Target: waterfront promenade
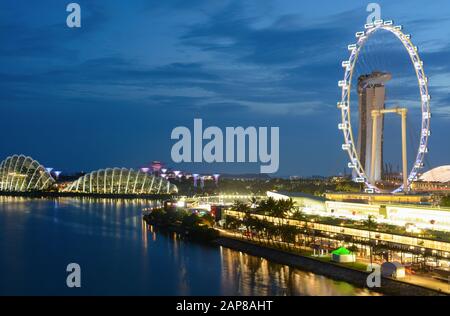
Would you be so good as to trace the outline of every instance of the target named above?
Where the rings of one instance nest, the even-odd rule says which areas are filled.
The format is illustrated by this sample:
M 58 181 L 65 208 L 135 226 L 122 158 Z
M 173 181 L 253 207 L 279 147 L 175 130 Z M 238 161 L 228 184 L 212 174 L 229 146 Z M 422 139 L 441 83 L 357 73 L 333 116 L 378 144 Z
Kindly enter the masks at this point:
M 220 229 L 221 238 L 217 239 L 216 243 L 222 246 L 242 251 L 255 256 L 263 257 L 269 260 L 316 273 L 335 279 L 342 280 L 356 285 L 360 287 L 366 287 L 367 272 L 352 267 L 323 260 L 318 257 L 314 257 L 310 255 L 303 255 L 291 253 L 277 249 L 265 247 L 256 244 L 256 243 L 244 238 L 239 234 Z M 397 280 L 383 277 L 381 289 L 374 289 L 374 291 L 388 295 L 450 295 L 450 286 L 443 282 L 435 279 L 421 276 L 408 275 L 405 279 Z M 304 251 L 308 248 L 295 246 L 295 250 Z M 363 264 L 368 262 L 360 261 Z

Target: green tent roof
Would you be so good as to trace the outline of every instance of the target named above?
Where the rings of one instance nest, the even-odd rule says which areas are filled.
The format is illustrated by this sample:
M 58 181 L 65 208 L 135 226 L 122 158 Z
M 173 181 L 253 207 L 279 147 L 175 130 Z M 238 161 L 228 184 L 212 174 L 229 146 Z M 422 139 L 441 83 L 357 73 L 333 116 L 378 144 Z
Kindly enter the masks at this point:
M 352 252 L 348 250 L 348 249 L 344 247 L 341 247 L 331 252 L 332 254 L 337 255 L 347 255 L 352 254 Z

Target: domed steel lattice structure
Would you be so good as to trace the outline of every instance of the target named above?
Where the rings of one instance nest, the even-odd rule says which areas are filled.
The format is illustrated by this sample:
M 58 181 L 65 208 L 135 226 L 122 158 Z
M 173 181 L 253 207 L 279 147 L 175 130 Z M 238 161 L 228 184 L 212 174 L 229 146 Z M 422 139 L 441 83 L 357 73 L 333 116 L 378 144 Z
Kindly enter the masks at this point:
M 0 191 L 9 192 L 43 191 L 49 189 L 55 182 L 55 181 L 46 169 L 35 160 L 30 157 L 22 155 L 14 155 L 8 157 L 0 163 Z
M 178 192 L 177 187 L 162 177 L 157 177 L 141 171 L 142 170 L 137 170 L 122 168 L 108 168 L 94 171 L 81 177 L 69 185 L 64 191 L 69 192 L 100 194 L 173 194 Z

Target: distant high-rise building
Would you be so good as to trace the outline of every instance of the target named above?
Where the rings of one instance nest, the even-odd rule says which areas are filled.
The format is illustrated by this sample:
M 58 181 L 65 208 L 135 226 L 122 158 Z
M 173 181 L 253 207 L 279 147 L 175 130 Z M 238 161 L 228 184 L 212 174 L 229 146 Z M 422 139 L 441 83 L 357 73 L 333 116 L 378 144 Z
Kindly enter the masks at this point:
M 369 74 L 361 75 L 358 80 L 359 114 L 359 121 L 357 147 L 358 154 L 363 168 L 368 178 L 372 173 L 372 168 L 374 168 L 373 179 L 369 178 L 370 182 L 380 181 L 382 177 L 383 153 L 383 134 L 384 124 L 383 115 L 376 118 L 377 135 L 375 147 L 376 148 L 372 149 L 372 124 L 373 126 L 372 110 L 379 110 L 385 108 L 385 82 L 389 81 L 392 77 L 390 73 L 378 72 L 375 71 Z M 375 165 L 371 167 L 371 160 L 372 150 L 375 150 Z
M 163 166 L 163 164 L 159 161 L 153 161 L 151 165 L 151 169 L 154 174 L 159 174 Z

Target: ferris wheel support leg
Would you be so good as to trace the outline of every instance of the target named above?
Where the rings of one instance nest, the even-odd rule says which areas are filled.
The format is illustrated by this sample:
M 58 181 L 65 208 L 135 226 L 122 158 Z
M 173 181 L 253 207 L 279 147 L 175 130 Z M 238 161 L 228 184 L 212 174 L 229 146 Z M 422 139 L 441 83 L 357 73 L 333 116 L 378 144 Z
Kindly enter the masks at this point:
M 404 192 L 408 192 L 407 177 L 408 177 L 407 172 L 408 169 L 407 164 L 407 153 L 406 132 L 406 119 L 407 111 L 405 110 L 401 112 L 402 128 L 402 164 L 403 186 L 403 190 Z
M 378 138 L 377 131 L 377 118 L 378 114 L 373 112 L 372 113 L 372 123 L 373 121 L 372 128 L 372 142 L 371 155 L 370 176 L 369 182 L 371 182 L 374 186 L 375 184 L 375 168 L 376 154 L 376 150 L 377 136 Z

